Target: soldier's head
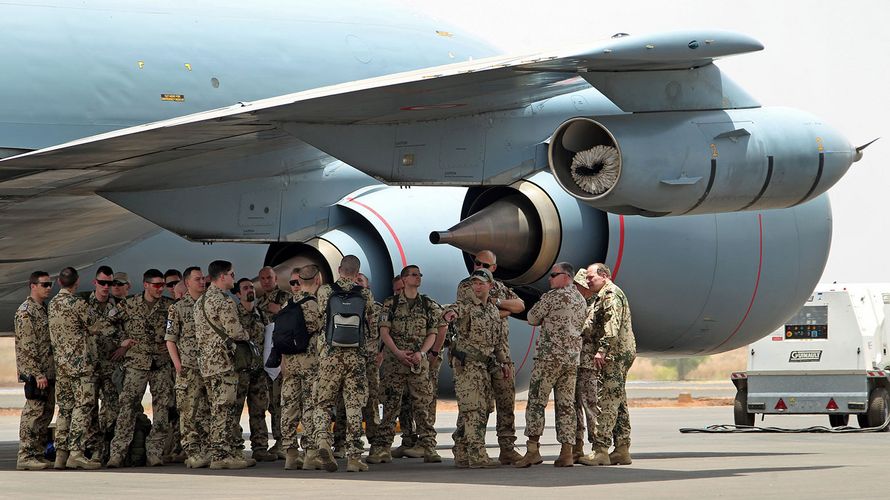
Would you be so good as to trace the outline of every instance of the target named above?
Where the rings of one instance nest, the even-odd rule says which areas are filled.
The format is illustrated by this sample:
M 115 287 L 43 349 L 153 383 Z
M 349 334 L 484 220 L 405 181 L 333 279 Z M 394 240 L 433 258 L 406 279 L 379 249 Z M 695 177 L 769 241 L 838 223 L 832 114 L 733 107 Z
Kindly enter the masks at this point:
M 611 279 L 611 271 L 608 266 L 602 263 L 594 263 L 587 267 L 587 278 L 588 288 L 595 292 L 599 292 Z
M 552 266 L 549 276 L 549 282 L 551 289 L 563 288 L 572 284 L 574 275 L 574 268 L 569 262 L 559 262 Z
M 43 302 L 48 298 L 52 291 L 53 281 L 47 272 L 43 271 L 34 271 L 29 278 L 29 286 L 31 297 L 38 302 Z
M 229 291 L 233 288 L 234 284 L 235 275 L 232 263 L 224 260 L 215 260 L 208 265 L 208 274 L 213 284 L 222 290 Z
M 106 302 L 110 294 L 114 273 L 111 267 L 104 265 L 98 268 L 94 279 L 92 283 L 94 285 L 96 298 L 101 302 Z
M 356 280 L 356 283 L 361 286 L 365 288 L 370 288 L 370 282 L 367 276 L 363 273 L 358 273 Z
M 205 285 L 204 276 L 200 268 L 196 266 L 191 266 L 186 268 L 183 274 L 184 281 L 187 291 L 193 298 L 198 299 L 205 289 Z
M 491 250 L 482 250 L 475 255 L 473 263 L 473 270 L 482 269 L 488 269 L 493 274 L 497 268 L 496 260 L 496 256 Z
M 408 265 L 401 270 L 400 275 L 405 288 L 412 288 L 416 290 L 421 286 L 422 276 L 420 269 L 417 265 Z
M 258 275 L 259 277 L 261 287 L 263 291 L 267 293 L 272 291 L 276 288 L 277 284 L 277 275 L 274 270 L 271 266 L 265 266 L 260 270 Z
M 241 278 L 237 283 L 235 290 L 235 293 L 242 302 L 253 303 L 256 299 L 255 287 L 251 279 L 245 278 Z
M 487 300 L 494 280 L 492 273 L 487 269 L 482 268 L 473 271 L 470 276 L 472 289 L 476 297 L 481 300 Z
M 175 292 L 176 287 L 182 280 L 182 274 L 178 270 L 174 269 L 169 269 L 164 273 L 165 287 L 169 295 L 174 298 L 178 298 Z
M 404 282 L 401 276 L 397 274 L 392 280 L 392 284 L 393 294 L 396 295 L 400 294 L 404 288 Z
M 293 269 L 289 283 L 294 293 L 304 290 L 312 292 L 321 284 L 321 279 L 320 270 L 318 266 L 314 264 L 309 264 L 304 266 Z
M 357 275 L 360 271 L 360 260 L 354 255 L 347 255 L 343 257 L 338 268 L 338 273 L 340 277 L 354 281 Z
M 113 276 L 113 281 L 111 291 L 112 295 L 119 299 L 123 299 L 128 296 L 131 286 L 127 273 L 121 272 L 116 272 Z
M 61 287 L 66 288 L 72 290 L 76 290 L 79 284 L 79 274 L 77 270 L 72 267 L 66 267 L 60 271 L 58 280 Z
M 165 284 L 163 274 L 160 270 L 152 268 L 147 270 L 143 275 L 144 297 L 151 302 L 152 302 L 158 299 L 163 295 Z

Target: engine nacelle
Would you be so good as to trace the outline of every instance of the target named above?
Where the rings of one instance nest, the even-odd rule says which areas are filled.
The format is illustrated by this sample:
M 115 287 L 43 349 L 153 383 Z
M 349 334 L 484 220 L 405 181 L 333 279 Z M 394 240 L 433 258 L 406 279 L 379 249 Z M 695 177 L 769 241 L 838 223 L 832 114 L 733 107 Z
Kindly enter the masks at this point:
M 582 117 L 570 119 L 559 126 L 551 137 L 548 154 L 550 169 L 564 190 L 589 205 L 616 214 L 654 216 L 731 212 L 792 207 L 817 197 L 837 182 L 857 158 L 856 149 L 838 132 L 811 115 L 789 108 L 755 108 L 749 109 L 616 115 L 593 118 Z

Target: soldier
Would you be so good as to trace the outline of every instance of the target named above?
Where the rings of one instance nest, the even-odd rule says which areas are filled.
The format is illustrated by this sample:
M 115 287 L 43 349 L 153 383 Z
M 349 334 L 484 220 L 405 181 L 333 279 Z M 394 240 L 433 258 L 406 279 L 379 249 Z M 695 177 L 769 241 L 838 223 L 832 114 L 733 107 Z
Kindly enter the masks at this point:
M 194 319 L 194 306 L 205 290 L 203 273 L 199 267 L 192 266 L 185 269 L 183 275 L 187 294 L 169 308 L 165 339 L 167 348 L 176 371 L 175 396 L 180 417 L 179 422 L 183 450 L 187 456 L 185 463 L 187 468 L 202 468 L 210 465 L 207 446 L 210 407 L 205 381 L 200 372 L 200 357 Z
M 366 354 L 364 345 L 360 343 L 348 346 L 334 345 L 332 334 L 353 329 L 366 330 L 373 314 L 373 295 L 370 290 L 357 285 L 355 281 L 360 270 L 360 261 L 355 255 L 346 255 L 338 266 L 339 279 L 332 285 L 322 285 L 318 292 L 319 311 L 322 315 L 322 323 L 326 329 L 326 341 L 320 353 L 317 389 L 317 407 L 314 417 L 315 446 L 326 470 L 333 472 L 339 469 L 331 451 L 328 412 L 336 403 L 337 397 L 342 393 L 345 403 L 347 442 L 347 472 L 367 471 L 367 465 L 360 460 L 363 449 L 361 441 L 361 411 L 367 399 Z M 355 298 L 351 301 L 360 300 L 365 304 L 360 318 L 342 317 L 333 318 L 327 308 L 334 294 L 349 294 L 357 287 L 361 299 Z M 334 328 L 335 323 L 340 329 Z
M 171 299 L 178 300 L 183 296 L 181 294 L 177 294 L 177 286 L 182 283 L 182 273 L 175 269 L 168 269 L 164 274 L 166 292 Z
M 263 294 L 257 300 L 256 306 L 271 322 L 281 308 L 291 297 L 291 293 L 278 287 L 277 276 L 273 268 L 266 265 L 258 273 Z M 268 451 L 274 453 L 278 458 L 285 459 L 286 455 L 280 444 L 282 438 L 281 425 L 281 374 L 270 383 L 269 410 L 271 417 L 272 434 L 276 442 Z
M 473 270 L 468 281 L 474 296 L 471 301 L 460 301 L 448 307 L 443 317 L 450 322 L 457 319 L 457 334 L 450 348 L 450 352 L 455 379 L 455 388 L 459 410 L 459 424 L 453 435 L 455 464 L 459 468 L 487 468 L 498 467 L 499 463 L 489 457 L 485 448 L 485 435 L 488 417 L 491 412 L 492 380 L 490 373 L 492 365 L 505 367 L 509 359 L 506 350 L 505 331 L 502 327 L 499 311 L 492 301 L 491 290 L 495 283 L 492 273 L 487 268 Z M 511 371 L 504 376 L 513 376 Z
M 496 432 L 500 449 L 499 462 L 504 465 L 513 464 L 522 457 L 515 449 L 516 434 L 515 425 L 515 397 L 514 364 L 510 357 L 508 317 L 512 314 L 519 314 L 525 310 L 525 302 L 503 283 L 495 279 L 490 286 L 491 299 L 498 309 L 504 334 L 502 338 L 504 342 L 503 351 L 507 353 L 507 359 L 504 365 L 493 365 L 490 370 L 493 404 L 496 409 Z M 482 250 L 474 257 L 473 270 L 486 269 L 493 274 L 497 269 L 496 256 L 491 250 Z M 474 296 L 470 279 L 463 279 L 457 287 L 457 302 L 473 302 Z M 462 425 L 458 421 L 458 428 Z
M 584 455 L 584 446 L 585 428 L 589 442 L 593 444 L 597 409 L 596 402 L 596 375 L 593 357 L 596 351 L 596 342 L 593 336 L 593 330 L 588 322 L 585 322 L 585 326 L 582 331 L 582 345 L 575 392 L 576 432 L 576 440 L 573 452 L 574 463 L 579 463 L 580 458 Z M 589 312 L 596 295 L 587 287 L 587 268 L 579 269 L 574 278 L 574 284 L 577 290 L 584 296 Z
M 240 415 L 246 401 L 249 417 L 249 423 L 252 458 L 258 461 L 276 461 L 279 455 L 268 452 L 268 429 L 265 416 L 270 404 L 269 398 L 271 381 L 264 369 L 260 367 L 256 371 L 239 373 L 239 383 L 235 406 L 236 412 Z M 237 307 L 239 317 L 242 327 L 262 353 L 265 339 L 265 332 L 267 321 L 265 315 L 255 307 L 256 296 L 254 284 L 249 278 L 241 278 L 236 285 L 236 295 L 239 300 Z M 242 429 L 239 424 L 233 428 L 236 448 L 244 449 Z
M 101 468 L 101 461 L 86 458 L 84 452 L 89 430 L 91 413 L 96 397 L 94 376 L 97 363 L 97 356 L 94 324 L 87 302 L 75 294 L 80 280 L 75 268 L 66 267 L 59 274 L 60 291 L 50 302 L 48 309 L 50 335 L 57 376 L 56 398 L 60 408 L 56 428 L 56 442 L 57 453 L 55 465 L 57 469 L 71 468 L 93 470 Z
M 43 459 L 44 448 L 49 437 L 49 425 L 52 419 L 55 407 L 55 366 L 53 360 L 47 312 L 44 304 L 52 290 L 53 282 L 47 272 L 35 271 L 30 275 L 29 282 L 30 295 L 16 311 L 14 323 L 16 362 L 19 379 L 25 381 L 33 377 L 33 385 L 43 393 L 43 398 L 35 397 L 27 399 L 22 410 L 19 433 L 20 440 L 16 466 L 16 470 L 41 470 L 51 468 L 53 463 Z
M 539 439 L 544 429 L 544 413 L 551 391 L 554 392 L 557 438 L 561 445 L 561 451 L 553 466 L 568 467 L 574 464 L 573 451 L 576 421 L 574 409 L 576 377 L 581 348 L 581 331 L 584 325 L 586 306 L 585 300 L 572 283 L 574 270 L 570 263 L 562 262 L 552 266 L 549 279 L 551 289 L 527 312 L 529 325 L 542 326 L 536 348 L 536 356 L 531 376 L 526 414 L 527 451 L 524 457 L 515 463 L 513 467 L 527 467 L 543 462 L 539 450 Z
M 318 340 L 321 327 L 316 294 L 321 283 L 321 277 L 318 266 L 311 264 L 293 270 L 290 282 L 294 296 L 284 307 L 301 307 L 307 333 L 311 336 L 305 353 L 282 354 L 281 370 L 282 374 L 282 445 L 286 453 L 285 470 L 300 469 L 313 470 L 322 466 L 317 459 L 317 451 L 309 451 L 315 447 L 310 444 L 315 435 L 312 429 L 315 385 L 318 368 Z M 300 422 L 303 426 L 302 448 L 307 451 L 305 455 L 301 452 L 297 432 Z
M 625 465 L 633 463 L 629 451 L 631 429 L 625 389 L 627 373 L 635 360 L 636 346 L 632 328 L 631 313 L 627 298 L 623 291 L 611 281 L 611 271 L 605 264 L 597 263 L 588 267 L 587 279 L 589 288 L 597 294 L 586 318 L 586 326 L 592 329 L 596 344 L 596 353 L 593 358 L 597 373 L 597 403 L 599 407 L 594 435 L 593 452 L 578 461 L 585 465 Z M 611 453 L 607 452 L 614 439 L 615 450 Z
M 116 299 L 121 300 L 128 298 L 131 286 L 126 272 L 117 272 L 113 274 L 113 279 L 111 293 Z
M 150 387 L 152 398 L 152 429 L 146 440 L 146 465 L 158 466 L 163 464 L 164 448 L 171 435 L 170 410 L 175 407 L 174 382 L 174 368 L 165 342 L 167 315 L 173 300 L 162 295 L 165 285 L 163 275 L 158 269 L 148 269 L 143 276 L 144 292 L 121 303 L 124 325 L 124 339 L 120 345 L 126 349 L 124 364 L 125 371 L 123 388 L 120 395 L 120 408 L 107 466 L 113 468 L 121 466 L 133 437 L 137 412 L 147 387 Z
M 422 279 L 422 273 L 417 265 L 409 265 L 402 269 L 400 275 L 405 285 L 403 292 L 386 299 L 383 304 L 379 324 L 380 336 L 388 351 L 384 358 L 381 369 L 380 384 L 383 388 L 384 415 L 379 430 L 379 439 L 368 457 L 371 463 L 391 460 L 390 449 L 394 436 L 396 419 L 400 411 L 403 388 L 407 386 L 412 404 L 412 411 L 419 444 L 423 449 L 424 462 L 438 463 L 442 461 L 436 450 L 436 432 L 429 413 L 433 396 L 429 373 L 430 365 L 427 355 L 436 346 L 437 336 L 444 338 L 446 324 L 441 319 L 441 308 L 435 301 L 418 292 Z
M 97 344 L 98 363 L 96 369 L 96 385 L 98 401 L 101 401 L 101 407 L 97 404 L 93 409 L 92 424 L 95 432 L 90 447 L 100 454 L 107 461 L 111 441 L 113 437 L 115 422 L 119 413 L 119 391 L 113 380 L 114 371 L 120 368 L 126 349 L 120 347 L 122 332 L 121 310 L 117 298 L 110 294 L 113 281 L 113 270 L 107 266 L 99 266 L 93 281 L 94 291 L 80 294 L 87 302 L 91 313 L 96 318 L 98 331 Z
M 256 464 L 255 460 L 245 458 L 231 446 L 231 431 L 238 423 L 238 414 L 235 409 L 238 381 L 228 344 L 233 341 L 246 341 L 250 338 L 241 325 L 236 304 L 226 291 L 233 289 L 235 275 L 231 262 L 219 260 L 210 263 L 208 270 L 212 284 L 196 302 L 194 309 L 195 325 L 199 348 L 200 369 L 206 385 L 210 402 L 209 449 L 211 469 L 242 469 Z

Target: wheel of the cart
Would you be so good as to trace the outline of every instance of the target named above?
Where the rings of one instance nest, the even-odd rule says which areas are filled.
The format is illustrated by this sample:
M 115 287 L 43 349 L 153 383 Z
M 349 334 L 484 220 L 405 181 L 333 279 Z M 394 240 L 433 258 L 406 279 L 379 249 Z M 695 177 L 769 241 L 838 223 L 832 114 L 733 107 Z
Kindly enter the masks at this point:
M 734 406 L 734 417 L 735 425 L 752 426 L 754 425 L 755 418 L 755 414 L 747 412 L 747 389 L 738 389 L 735 397 Z

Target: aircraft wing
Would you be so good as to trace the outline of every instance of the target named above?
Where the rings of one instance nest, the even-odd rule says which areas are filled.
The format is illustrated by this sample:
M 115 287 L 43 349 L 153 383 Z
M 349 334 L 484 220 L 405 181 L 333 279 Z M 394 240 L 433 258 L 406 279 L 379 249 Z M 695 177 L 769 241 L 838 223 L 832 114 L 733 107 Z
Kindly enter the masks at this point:
M 759 106 L 757 102 L 727 79 L 712 63 L 714 59 L 763 49 L 761 44 L 748 36 L 722 31 L 689 31 L 641 36 L 623 36 L 586 46 L 522 56 L 505 56 L 453 64 L 346 83 L 255 101 L 106 133 L 0 160 L 0 173 L 18 170 L 99 169 L 109 174 L 224 149 L 255 145 L 267 139 L 269 144 L 286 135 L 294 135 L 336 157 L 349 161 L 348 143 L 319 144 L 299 132 L 315 126 L 374 126 L 435 121 L 521 107 L 593 85 L 623 110 L 627 112 L 691 109 L 722 109 Z M 355 164 L 368 173 L 388 181 L 389 166 L 379 169 Z M 679 86 L 680 92 L 666 92 L 667 85 Z

